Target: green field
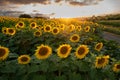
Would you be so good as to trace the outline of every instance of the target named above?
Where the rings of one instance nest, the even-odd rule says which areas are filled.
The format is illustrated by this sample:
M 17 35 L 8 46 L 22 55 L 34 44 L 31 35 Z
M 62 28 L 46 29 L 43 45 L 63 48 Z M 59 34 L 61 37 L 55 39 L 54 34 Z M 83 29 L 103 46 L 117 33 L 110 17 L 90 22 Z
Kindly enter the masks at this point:
M 103 21 L 98 21 L 99 24 L 108 25 L 116 27 L 120 27 L 120 20 L 101 20 Z
M 104 31 L 111 32 L 112 33 L 119 34 L 120 36 L 120 20 L 106 20 L 102 21 L 98 21 L 97 23 L 104 25 Z

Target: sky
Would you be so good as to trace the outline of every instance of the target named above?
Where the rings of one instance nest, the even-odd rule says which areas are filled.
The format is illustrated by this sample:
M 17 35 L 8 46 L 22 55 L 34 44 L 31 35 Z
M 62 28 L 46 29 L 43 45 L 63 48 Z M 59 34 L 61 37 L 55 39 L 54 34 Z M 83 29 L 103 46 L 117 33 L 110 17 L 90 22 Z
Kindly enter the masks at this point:
M 53 17 L 58 18 L 65 18 L 80 17 L 84 17 L 96 15 L 96 16 L 99 15 L 120 13 L 120 0 L 0 0 L 0 16 L 13 16 L 17 17 L 21 14 L 30 14 L 32 16 L 46 16 L 50 17 L 48 16 L 55 18 Z

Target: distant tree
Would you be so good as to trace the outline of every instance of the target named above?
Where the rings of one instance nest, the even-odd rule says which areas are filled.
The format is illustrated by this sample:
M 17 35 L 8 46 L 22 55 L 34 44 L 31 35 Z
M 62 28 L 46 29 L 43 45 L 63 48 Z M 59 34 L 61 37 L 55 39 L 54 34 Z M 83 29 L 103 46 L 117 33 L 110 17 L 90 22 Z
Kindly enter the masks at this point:
M 30 18 L 32 17 L 28 14 L 22 14 L 18 17 L 21 18 Z

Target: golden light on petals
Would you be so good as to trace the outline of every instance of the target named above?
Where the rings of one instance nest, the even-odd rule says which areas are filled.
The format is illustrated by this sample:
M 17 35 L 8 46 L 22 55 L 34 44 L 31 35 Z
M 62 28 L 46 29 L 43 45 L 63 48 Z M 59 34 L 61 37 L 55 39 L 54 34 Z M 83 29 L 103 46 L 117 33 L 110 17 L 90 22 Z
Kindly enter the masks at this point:
M 55 35 L 57 35 L 59 32 L 59 28 L 57 27 L 55 27 L 52 29 L 52 33 Z
M 29 55 L 22 55 L 18 57 L 18 63 L 21 64 L 28 64 L 29 63 L 31 59 Z
M 102 49 L 103 45 L 102 41 L 101 43 L 97 43 L 95 46 L 95 50 L 100 51 Z
M 114 64 L 113 68 L 112 68 L 114 72 L 120 72 L 120 64 Z
M 69 55 L 71 51 L 72 47 L 68 44 L 64 44 L 60 45 L 57 49 L 57 53 L 60 58 L 67 58 Z
M 5 60 L 8 56 L 10 51 L 9 50 L 7 47 L 4 47 L 0 46 L 0 60 Z
M 96 57 L 95 66 L 97 68 L 103 68 L 108 64 L 110 56 L 109 58 L 108 54 L 107 56 L 102 56 Z
M 89 49 L 87 45 L 79 45 L 79 46 L 76 50 L 75 55 L 77 58 L 82 59 L 88 54 L 89 50 Z
M 49 46 L 45 45 L 41 44 L 43 45 L 38 46 L 36 50 L 35 55 L 37 59 L 45 59 L 49 57 L 52 53 L 52 48 Z
M 34 36 L 38 37 L 42 35 L 42 32 L 40 31 L 35 31 L 34 34 Z
M 79 42 L 80 38 L 81 37 L 77 34 L 72 34 L 74 35 L 70 36 L 70 41 L 73 42 Z
M 84 28 L 85 32 L 89 32 L 90 30 L 90 26 L 87 26 Z

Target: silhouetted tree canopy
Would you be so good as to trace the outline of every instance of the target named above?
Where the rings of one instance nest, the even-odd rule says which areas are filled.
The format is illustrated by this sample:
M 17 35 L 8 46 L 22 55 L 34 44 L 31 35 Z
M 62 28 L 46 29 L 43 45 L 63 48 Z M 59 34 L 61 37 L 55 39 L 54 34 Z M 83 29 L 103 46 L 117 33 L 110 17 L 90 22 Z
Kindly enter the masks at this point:
M 18 17 L 21 18 L 30 18 L 32 17 L 28 14 L 22 14 Z

